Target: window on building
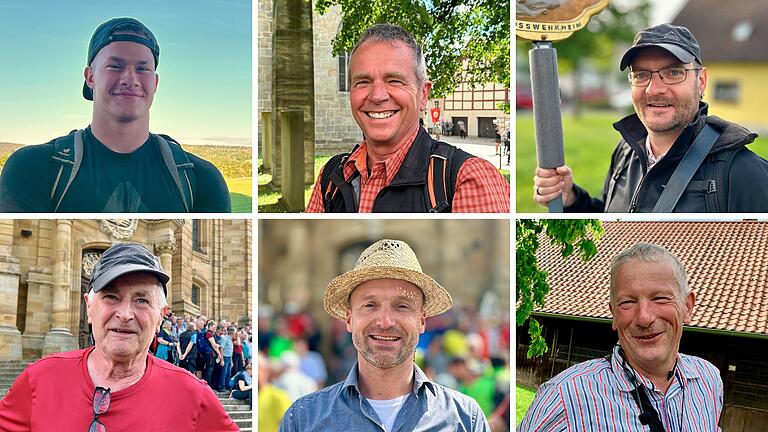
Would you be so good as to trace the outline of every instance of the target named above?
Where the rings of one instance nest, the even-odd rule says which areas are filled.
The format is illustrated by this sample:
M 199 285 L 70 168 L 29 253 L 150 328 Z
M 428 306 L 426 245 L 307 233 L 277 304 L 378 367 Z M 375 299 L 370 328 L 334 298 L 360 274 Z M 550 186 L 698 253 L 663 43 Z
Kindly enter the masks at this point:
M 338 78 L 339 92 L 348 92 L 350 88 L 350 80 L 348 75 L 349 53 L 345 52 L 338 56 Z
M 194 304 L 198 306 L 200 305 L 200 288 L 196 285 L 193 284 L 191 291 L 191 302 Z
M 202 221 L 198 219 L 194 219 L 192 222 L 192 245 L 193 251 L 202 253 L 206 253 L 204 245 L 204 236 L 202 224 Z
M 715 100 L 723 102 L 738 103 L 740 98 L 740 87 L 738 83 L 730 81 L 731 82 L 716 82 L 715 87 Z

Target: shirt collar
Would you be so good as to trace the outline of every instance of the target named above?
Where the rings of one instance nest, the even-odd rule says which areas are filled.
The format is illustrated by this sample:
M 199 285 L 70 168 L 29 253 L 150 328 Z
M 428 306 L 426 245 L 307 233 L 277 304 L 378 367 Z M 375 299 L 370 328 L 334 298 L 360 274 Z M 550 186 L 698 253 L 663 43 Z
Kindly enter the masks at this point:
M 652 166 L 659 162 L 666 154 L 666 152 L 658 156 L 654 156 L 651 145 L 650 140 L 650 135 L 647 135 L 645 141 L 645 148 L 648 161 L 648 170 L 650 170 Z
M 435 393 L 434 384 L 418 366 L 414 362 L 414 374 L 413 387 L 412 392 L 417 395 L 421 387 L 426 385 L 426 388 L 430 390 L 434 395 Z M 349 388 L 353 389 L 359 395 L 361 395 L 358 384 L 358 364 L 356 363 L 349 373 L 342 386 L 342 390 L 345 390 Z
M 633 390 L 634 387 L 625 374 L 622 364 L 622 357 L 619 353 L 620 344 L 616 344 L 612 350 L 610 356 L 611 368 L 620 390 L 628 392 Z M 691 366 L 687 358 L 678 354 L 675 373 L 680 374 L 681 378 L 685 381 L 702 378 L 701 373 Z M 652 381 L 643 376 L 634 370 L 634 368 L 629 367 L 630 373 L 634 374 L 638 382 L 650 389 L 654 387 Z
M 381 162 L 384 166 L 385 174 L 385 185 L 389 185 L 399 170 L 408 152 L 412 146 L 418 133 L 420 128 L 417 126 L 414 130 L 405 137 L 401 142 L 397 144 L 398 150 L 385 160 Z M 344 165 L 343 171 L 345 180 L 348 180 L 356 171 L 362 176 L 367 176 L 368 169 L 367 164 L 367 140 L 364 140 L 350 155 Z

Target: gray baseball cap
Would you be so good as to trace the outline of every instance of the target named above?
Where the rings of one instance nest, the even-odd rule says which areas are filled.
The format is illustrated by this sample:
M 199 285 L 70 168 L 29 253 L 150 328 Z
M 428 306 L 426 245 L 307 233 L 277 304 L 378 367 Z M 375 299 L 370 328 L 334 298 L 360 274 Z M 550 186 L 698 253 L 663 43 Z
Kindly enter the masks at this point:
M 620 71 L 626 69 L 631 63 L 633 58 L 640 50 L 650 47 L 658 47 L 664 49 L 674 56 L 684 64 L 689 63 L 696 59 L 699 64 L 703 64 L 700 47 L 697 40 L 693 35 L 686 27 L 669 24 L 662 24 L 638 32 L 632 45 L 623 56 L 620 63 Z
M 90 66 L 93 60 L 100 50 L 112 42 L 122 41 L 126 41 L 138 43 L 147 46 L 152 53 L 155 63 L 155 69 L 158 67 L 160 50 L 159 45 L 155 36 L 145 25 L 135 18 L 124 17 L 110 19 L 98 26 L 94 32 L 89 43 L 87 65 Z M 84 82 L 83 91 L 83 97 L 88 100 L 93 100 L 93 92 Z
M 166 283 L 171 279 L 164 271 L 158 258 L 142 245 L 135 243 L 119 243 L 112 246 L 103 253 L 99 261 L 94 267 L 88 289 L 97 293 L 117 278 L 128 273 L 139 272 L 148 272 L 157 277 L 167 295 Z

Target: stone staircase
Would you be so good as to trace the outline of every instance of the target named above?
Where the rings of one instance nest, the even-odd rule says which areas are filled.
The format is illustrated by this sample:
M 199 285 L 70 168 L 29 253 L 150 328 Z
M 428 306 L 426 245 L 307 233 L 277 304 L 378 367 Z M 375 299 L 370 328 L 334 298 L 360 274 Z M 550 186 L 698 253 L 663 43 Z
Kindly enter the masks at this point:
M 253 416 L 251 407 L 247 403 L 246 401 L 229 398 L 230 392 L 215 392 L 226 411 L 238 426 L 242 432 L 250 432 L 254 430 L 252 426 L 252 418 Z
M 245 401 L 233 399 L 229 397 L 229 392 L 215 392 L 226 411 L 240 428 L 242 432 L 253 432 L 252 421 L 252 412 L 251 408 Z M 4 397 L 18 376 L 31 361 L 0 361 L 0 398 Z

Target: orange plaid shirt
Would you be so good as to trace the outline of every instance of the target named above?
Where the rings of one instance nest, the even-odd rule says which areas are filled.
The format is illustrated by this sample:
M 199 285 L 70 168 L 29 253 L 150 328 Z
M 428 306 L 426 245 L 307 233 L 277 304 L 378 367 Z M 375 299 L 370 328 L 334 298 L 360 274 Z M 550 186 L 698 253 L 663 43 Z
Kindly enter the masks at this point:
M 471 157 L 465 161 L 458 172 L 452 206 L 452 212 L 461 213 L 510 213 L 510 185 L 490 162 L 478 157 Z M 348 180 L 357 171 L 361 177 L 360 188 L 359 213 L 370 213 L 378 193 L 390 183 L 400 168 L 417 135 L 418 128 L 404 139 L 405 143 L 387 160 L 375 163 L 368 175 L 367 162 L 367 144 L 365 140 L 349 157 L 343 168 L 344 179 Z M 313 188 L 311 197 L 306 209 L 306 213 L 324 213 L 323 197 L 320 185 L 322 174 L 322 168 Z

